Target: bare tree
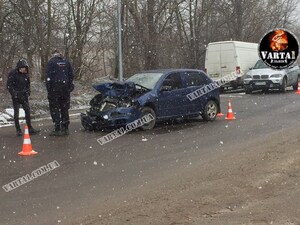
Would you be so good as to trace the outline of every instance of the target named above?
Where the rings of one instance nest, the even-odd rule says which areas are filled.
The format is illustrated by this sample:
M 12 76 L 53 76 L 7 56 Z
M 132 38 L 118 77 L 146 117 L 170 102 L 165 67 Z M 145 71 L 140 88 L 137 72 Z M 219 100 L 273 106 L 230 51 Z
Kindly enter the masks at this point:
M 264 33 L 273 28 L 280 27 L 289 29 L 297 33 L 298 14 L 296 14 L 296 7 L 300 0 L 122 0 L 122 34 L 125 75 L 146 69 L 173 67 L 203 68 L 204 64 L 206 47 L 209 42 L 231 40 L 258 42 Z M 86 0 L 1 0 L 0 5 L 0 64 L 2 68 L 2 73 L 6 73 L 9 67 L 13 66 L 15 60 L 20 57 L 26 57 L 31 65 L 32 72 L 38 78 L 44 79 L 45 67 L 50 55 L 50 51 L 55 48 L 65 49 L 65 55 L 72 62 L 75 72 L 76 79 L 86 80 L 103 76 L 115 74 L 118 69 L 117 64 L 118 51 L 117 44 L 116 1 Z

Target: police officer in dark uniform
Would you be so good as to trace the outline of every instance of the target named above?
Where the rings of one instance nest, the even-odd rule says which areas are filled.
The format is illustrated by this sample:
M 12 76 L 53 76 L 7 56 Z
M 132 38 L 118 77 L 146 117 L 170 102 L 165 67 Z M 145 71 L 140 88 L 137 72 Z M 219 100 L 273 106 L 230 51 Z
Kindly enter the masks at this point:
M 29 72 L 28 68 L 29 68 L 27 61 L 24 59 L 22 59 L 18 61 L 18 62 L 15 69 L 14 69 L 9 73 L 7 83 L 7 88 L 9 91 L 12 97 L 13 106 L 14 110 L 14 120 L 17 133 L 17 136 L 21 136 L 22 132 L 19 121 L 19 109 L 21 104 L 25 112 L 25 117 L 27 125 L 29 129 L 29 133 L 31 134 L 35 134 L 39 132 L 39 130 L 35 130 L 32 126 L 31 124 L 30 109 L 29 105 L 28 98 L 30 95 L 30 83 Z
M 67 60 L 63 58 L 61 53 L 57 50 L 54 49 L 53 56 L 49 61 L 47 65 L 46 72 L 46 85 L 48 93 L 49 106 L 52 119 L 54 123 L 55 128 L 50 134 L 50 136 L 54 136 L 69 135 L 69 119 L 70 97 L 70 93 L 74 90 L 73 77 L 73 71 L 71 65 Z

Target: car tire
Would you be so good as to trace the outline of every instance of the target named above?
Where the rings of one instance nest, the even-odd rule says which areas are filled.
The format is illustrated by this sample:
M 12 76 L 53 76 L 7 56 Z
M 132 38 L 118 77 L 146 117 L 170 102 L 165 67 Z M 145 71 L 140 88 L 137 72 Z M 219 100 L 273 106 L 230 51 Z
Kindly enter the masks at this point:
M 281 93 L 285 93 L 286 91 L 287 84 L 287 80 L 286 77 L 284 77 L 282 83 L 281 88 L 280 89 Z
M 298 75 L 297 81 L 295 85 L 293 85 L 293 90 L 296 91 L 298 90 L 298 82 L 300 82 L 299 80 L 299 76 Z
M 93 127 L 88 125 L 84 123 L 82 123 L 82 125 L 85 131 L 94 131 L 94 128 Z
M 218 111 L 218 106 L 216 102 L 212 100 L 211 100 L 207 102 L 204 108 L 203 116 L 202 116 L 204 120 L 208 121 L 212 121 L 216 119 Z
M 150 130 L 154 128 L 156 123 L 156 116 L 155 112 L 152 108 L 148 107 L 144 107 L 141 112 L 141 117 L 145 116 L 146 115 L 151 114 L 151 115 L 154 119 L 148 123 L 143 125 L 142 127 L 141 125 L 141 129 L 144 130 Z
M 245 94 L 252 94 L 252 89 L 248 88 L 245 88 Z
M 269 93 L 269 89 L 263 89 L 262 92 L 265 93 Z

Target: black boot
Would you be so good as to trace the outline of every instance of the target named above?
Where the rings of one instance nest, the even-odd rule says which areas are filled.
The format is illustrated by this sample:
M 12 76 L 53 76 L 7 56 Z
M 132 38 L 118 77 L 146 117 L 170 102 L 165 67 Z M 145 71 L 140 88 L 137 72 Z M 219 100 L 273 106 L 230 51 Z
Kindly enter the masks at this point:
M 23 134 L 21 129 L 20 128 L 16 130 L 16 135 L 18 136 L 22 136 L 22 134 Z
M 61 132 L 60 125 L 55 125 L 55 129 L 50 133 L 50 136 L 61 136 Z
M 67 124 L 63 124 L 62 127 L 61 131 L 61 135 L 69 135 L 69 131 L 68 126 Z

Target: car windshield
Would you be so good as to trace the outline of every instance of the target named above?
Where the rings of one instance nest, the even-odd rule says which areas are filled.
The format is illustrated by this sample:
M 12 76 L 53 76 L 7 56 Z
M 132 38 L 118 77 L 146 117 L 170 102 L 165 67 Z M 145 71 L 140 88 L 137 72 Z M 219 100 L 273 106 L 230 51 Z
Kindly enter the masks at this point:
M 163 74 L 164 73 L 139 73 L 134 75 L 127 80 L 128 81 L 134 82 L 134 83 L 145 87 L 151 90 L 152 90 L 160 78 Z
M 255 69 L 260 69 L 269 68 L 262 60 L 258 60 L 254 67 L 252 68 Z

